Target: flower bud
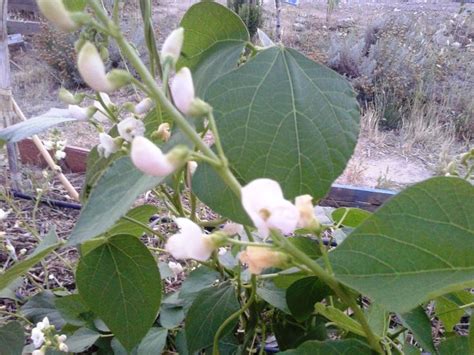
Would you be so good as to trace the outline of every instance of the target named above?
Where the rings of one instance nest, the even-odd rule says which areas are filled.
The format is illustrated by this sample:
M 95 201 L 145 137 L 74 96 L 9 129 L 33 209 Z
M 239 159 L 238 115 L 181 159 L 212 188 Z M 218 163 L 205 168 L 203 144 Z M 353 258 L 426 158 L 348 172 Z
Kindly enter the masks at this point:
M 167 153 L 167 157 L 170 162 L 176 167 L 178 167 L 182 165 L 186 162 L 188 158 L 190 153 L 189 148 L 184 145 L 178 145 L 174 147 Z
M 86 41 L 81 48 L 78 55 L 78 70 L 86 84 L 96 91 L 108 93 L 113 91 L 131 82 L 131 75 L 127 71 L 116 69 L 112 70 L 109 74 L 106 75 L 105 66 L 97 49 L 91 42 Z
M 77 23 L 71 18 L 71 14 L 66 8 L 62 0 L 37 0 L 38 7 L 43 15 L 51 22 L 57 27 L 61 30 L 68 32 L 74 31 L 79 27 Z
M 99 139 L 100 143 L 97 148 L 97 150 L 100 156 L 102 156 L 107 159 L 110 155 L 116 152 L 120 149 L 120 144 L 118 144 L 117 140 L 107 134 L 103 132 L 99 134 Z
M 202 117 L 210 113 L 211 109 L 211 106 L 204 101 L 198 98 L 195 98 L 191 103 L 189 110 L 188 115 L 192 117 Z
M 184 67 L 179 71 L 177 72 L 170 86 L 171 91 L 174 102 L 179 111 L 186 115 L 190 114 L 191 105 L 195 99 L 195 94 L 193 82 L 191 72 L 188 67 Z
M 190 175 L 194 175 L 195 171 L 197 170 L 198 164 L 196 161 L 188 161 L 187 165 L 188 169 Z
M 158 147 L 145 137 L 138 136 L 134 138 L 131 148 L 131 159 L 137 169 L 148 175 L 155 176 L 166 176 L 172 173 L 176 169 L 176 165 L 169 159 L 168 155 L 165 155 Z
M 171 61 L 172 65 L 174 66 L 178 60 L 180 56 L 184 38 L 184 29 L 181 27 L 171 32 L 169 36 L 165 40 L 162 47 L 161 54 L 161 58 L 163 64 L 168 60 Z
M 222 232 L 226 233 L 227 235 L 232 236 L 242 233 L 243 233 L 244 229 L 242 225 L 232 222 L 227 222 L 222 228 Z
M 105 46 L 101 46 L 99 49 L 100 56 L 103 61 L 107 61 L 109 58 L 109 53 L 108 49 Z
M 137 104 L 134 108 L 134 113 L 138 115 L 144 114 L 148 112 L 154 105 L 154 103 L 152 99 L 150 98 L 145 98 Z
M 270 248 L 249 246 L 244 252 L 240 253 L 239 257 L 241 262 L 248 265 L 249 271 L 253 274 L 260 274 L 265 268 L 274 267 L 279 267 L 283 268 L 287 265 L 289 261 L 289 257 L 285 254 L 281 252 L 276 251 Z
M 167 142 L 171 136 L 170 127 L 169 123 L 162 123 L 158 128 L 158 129 L 156 132 L 155 136 L 164 142 Z
M 96 112 L 97 108 L 92 106 L 90 107 L 84 108 L 77 105 L 69 105 L 68 108 L 69 114 L 74 118 L 78 120 L 85 121 L 92 117 Z
M 59 99 L 65 103 L 73 105 L 79 105 L 83 100 L 85 96 L 86 95 L 82 93 L 78 93 L 74 95 L 69 91 L 62 87 L 61 88 L 58 95 Z

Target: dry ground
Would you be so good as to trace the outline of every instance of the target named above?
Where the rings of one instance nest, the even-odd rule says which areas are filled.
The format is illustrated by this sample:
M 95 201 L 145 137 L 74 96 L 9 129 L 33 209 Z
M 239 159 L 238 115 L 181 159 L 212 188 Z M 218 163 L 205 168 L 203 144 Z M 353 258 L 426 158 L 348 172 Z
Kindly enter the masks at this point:
M 331 35 L 345 36 L 350 29 L 363 31 L 371 21 L 388 13 L 420 12 L 433 16 L 449 16 L 459 11 L 459 4 L 441 0 L 400 2 L 396 1 L 346 0 L 327 19 L 324 1 L 302 1 L 298 7 L 284 5 L 282 9 L 283 41 L 287 45 L 297 47 L 315 60 L 324 61 Z M 451 142 L 441 145 L 437 143 L 418 145 L 408 144 L 404 135 L 399 132 L 374 132 L 370 129 L 362 132 L 355 154 L 344 174 L 339 181 L 343 183 L 373 187 L 398 188 L 427 178 L 441 172 L 450 157 L 465 149 L 465 144 Z M 54 72 L 39 58 L 34 50 L 17 49 L 12 52 L 12 67 L 15 97 L 21 107 L 29 117 L 43 113 L 51 107 L 65 107 L 57 98 L 57 93 L 60 83 Z M 158 35 L 160 42 L 177 24 L 181 16 L 195 0 L 160 0 L 154 10 L 154 14 L 158 28 Z M 96 131 L 84 123 L 66 125 L 61 130 L 64 138 L 72 145 L 90 148 L 99 142 Z M 273 1 L 265 1 L 265 30 L 271 35 L 273 31 Z M 117 102 L 136 100 L 131 90 L 118 92 L 112 99 Z M 139 13 L 132 8 L 129 13 L 127 28 L 135 28 L 135 24 L 139 23 Z

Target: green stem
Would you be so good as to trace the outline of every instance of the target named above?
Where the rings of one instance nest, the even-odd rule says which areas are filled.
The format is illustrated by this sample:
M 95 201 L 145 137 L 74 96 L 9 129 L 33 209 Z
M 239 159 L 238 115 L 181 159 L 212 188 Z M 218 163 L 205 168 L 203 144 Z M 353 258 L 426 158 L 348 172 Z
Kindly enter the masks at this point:
M 274 245 L 266 243 L 262 243 L 248 242 L 228 238 L 227 240 L 229 243 L 241 246 L 249 246 L 267 248 L 274 248 Z
M 369 343 L 378 353 L 383 354 L 383 350 L 379 342 L 379 337 L 375 335 L 370 327 L 366 318 L 363 312 L 357 304 L 357 302 L 348 294 L 334 277 L 307 255 L 277 233 L 272 232 L 272 239 L 277 243 L 293 257 L 311 270 L 312 272 L 332 289 L 340 299 L 344 301 L 353 311 L 355 317 L 362 327 L 367 337 Z
M 223 165 L 226 166 L 228 165 L 228 162 L 224 152 L 218 132 L 216 123 L 212 110 L 208 113 L 208 117 L 210 128 L 213 134 L 215 143 L 219 157 Z
M 252 274 L 251 282 L 252 286 L 252 290 L 248 300 L 239 310 L 234 313 L 224 321 L 218 329 L 214 337 L 212 355 L 219 355 L 219 346 L 218 348 L 219 339 L 222 333 L 230 323 L 239 318 L 241 314 L 242 314 L 252 305 L 255 300 L 256 294 L 256 277 Z
M 163 241 L 166 241 L 166 238 L 160 233 L 154 230 L 145 224 L 126 215 L 122 217 L 123 219 L 128 221 L 139 226 L 149 233 L 158 237 Z

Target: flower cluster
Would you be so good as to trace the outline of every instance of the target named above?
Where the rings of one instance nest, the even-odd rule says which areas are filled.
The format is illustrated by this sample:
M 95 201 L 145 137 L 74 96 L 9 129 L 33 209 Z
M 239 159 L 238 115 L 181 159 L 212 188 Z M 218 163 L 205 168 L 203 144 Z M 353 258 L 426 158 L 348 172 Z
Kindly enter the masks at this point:
M 31 338 L 34 346 L 37 350 L 33 351 L 32 355 L 44 355 L 49 347 L 50 348 L 65 352 L 69 351 L 68 347 L 65 343 L 66 339 L 67 339 L 66 335 L 59 335 L 55 334 L 55 327 L 50 324 L 49 320 L 46 316 L 42 321 L 38 322 L 32 330 L 31 334 Z
M 67 141 L 65 140 L 61 140 L 59 136 L 59 132 L 56 131 L 53 135 L 53 137 L 49 140 L 44 140 L 43 143 L 44 147 L 49 151 L 55 152 L 54 153 L 54 158 L 58 161 L 63 159 L 67 156 L 65 150 Z

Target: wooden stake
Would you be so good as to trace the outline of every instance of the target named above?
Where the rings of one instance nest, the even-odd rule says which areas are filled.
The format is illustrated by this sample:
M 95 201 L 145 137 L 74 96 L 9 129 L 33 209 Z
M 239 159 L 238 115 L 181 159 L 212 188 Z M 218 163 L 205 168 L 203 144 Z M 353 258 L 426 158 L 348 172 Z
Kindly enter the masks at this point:
M 0 117 L 3 121 L 5 127 L 12 125 L 13 111 L 11 101 L 11 82 L 8 45 L 7 24 L 8 0 L 1 0 L 0 29 Z M 17 163 L 17 152 L 16 145 L 12 143 L 7 143 L 7 152 L 9 169 L 12 187 L 13 189 L 18 190 L 20 185 L 20 176 Z
M 53 170 L 68 193 L 71 198 L 77 201 L 80 201 L 79 194 L 67 178 L 62 172 L 60 167 L 56 164 L 38 136 L 34 135 L 32 139 L 35 145 L 47 163 L 49 167 Z M 26 121 L 27 119 L 14 99 L 12 97 L 12 102 L 14 110 L 18 116 L 22 121 Z
M 281 0 L 275 0 L 275 8 L 276 12 L 275 25 L 275 30 L 276 40 L 277 42 L 281 42 L 281 37 L 282 33 L 281 28 Z

